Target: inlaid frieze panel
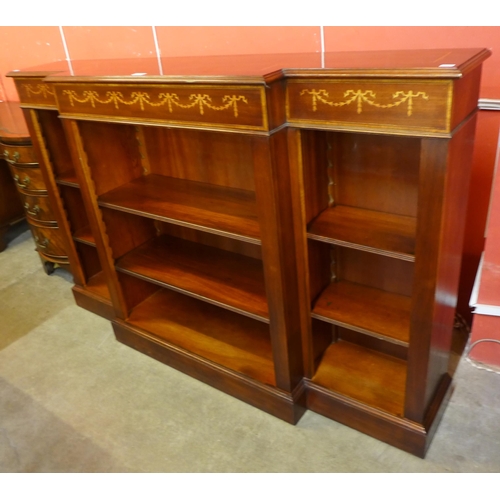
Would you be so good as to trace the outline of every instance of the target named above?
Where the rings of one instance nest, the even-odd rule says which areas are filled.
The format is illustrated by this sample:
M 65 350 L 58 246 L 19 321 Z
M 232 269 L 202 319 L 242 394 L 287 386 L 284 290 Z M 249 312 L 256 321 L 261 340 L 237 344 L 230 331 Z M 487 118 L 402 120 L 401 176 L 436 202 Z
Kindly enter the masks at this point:
M 262 87 L 254 86 L 160 85 L 154 84 L 137 86 L 118 84 L 95 85 L 62 83 L 55 86 L 59 108 L 62 115 L 72 116 L 83 115 L 110 117 L 123 120 L 130 119 L 141 122 L 155 122 L 196 125 L 205 128 L 219 128 L 261 130 L 267 130 L 265 93 Z
M 321 80 L 290 80 L 287 85 L 287 115 L 289 123 L 298 125 L 315 124 L 373 129 L 381 126 L 403 132 L 420 131 L 443 133 L 449 132 L 450 124 L 452 85 L 445 81 L 364 79 L 348 80 Z

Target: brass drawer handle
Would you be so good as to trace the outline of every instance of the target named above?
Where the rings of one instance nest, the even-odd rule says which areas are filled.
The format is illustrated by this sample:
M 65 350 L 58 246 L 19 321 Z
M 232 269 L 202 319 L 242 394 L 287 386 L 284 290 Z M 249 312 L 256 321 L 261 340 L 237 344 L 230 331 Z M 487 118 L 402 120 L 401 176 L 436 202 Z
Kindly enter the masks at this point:
M 39 248 L 46 249 L 48 246 L 50 242 L 49 239 L 45 238 L 44 239 L 41 243 L 40 240 L 38 236 L 35 236 L 34 239 L 36 244 Z
M 31 209 L 30 204 L 26 202 L 24 205 L 24 207 L 28 215 L 36 216 L 38 215 L 40 211 L 40 207 L 38 205 L 34 205 Z
M 20 157 L 20 153 L 16 151 L 15 153 L 14 151 L 12 158 L 10 158 L 9 151 L 4 151 L 4 154 L 6 161 L 12 164 L 16 163 L 19 161 Z
M 13 177 L 18 187 L 25 189 L 27 188 L 30 183 L 30 178 L 26 175 L 23 181 L 20 181 L 20 179 L 18 175 L 17 174 Z

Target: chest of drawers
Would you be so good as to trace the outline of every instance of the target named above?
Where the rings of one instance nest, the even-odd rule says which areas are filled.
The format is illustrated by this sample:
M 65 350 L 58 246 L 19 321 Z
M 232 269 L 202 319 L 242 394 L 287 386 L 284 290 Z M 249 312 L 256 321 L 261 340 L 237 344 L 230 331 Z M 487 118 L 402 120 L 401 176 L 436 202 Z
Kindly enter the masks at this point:
M 5 164 L 2 169 L 4 189 L 8 187 L 10 191 L 3 194 L 0 200 L 5 209 L 9 211 L 11 219 L 16 220 L 25 216 L 32 232 L 34 241 L 45 270 L 48 274 L 52 273 L 55 265 L 68 266 L 68 259 L 64 239 L 60 231 L 56 217 L 49 199 L 45 181 L 36 156 L 24 119 L 19 103 L 5 102 L 0 104 L 0 156 Z

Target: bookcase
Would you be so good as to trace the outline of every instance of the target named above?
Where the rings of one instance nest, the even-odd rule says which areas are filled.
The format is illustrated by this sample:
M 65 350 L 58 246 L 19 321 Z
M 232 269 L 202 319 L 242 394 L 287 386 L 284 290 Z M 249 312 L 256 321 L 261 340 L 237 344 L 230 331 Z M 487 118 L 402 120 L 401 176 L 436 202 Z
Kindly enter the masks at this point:
M 71 70 L 53 66 L 37 84 L 52 90 L 68 150 L 67 170 L 51 163 L 59 194 L 63 198 L 73 242 L 82 265 L 103 277 L 113 307 L 113 329 L 118 340 L 171 366 L 289 422 L 296 423 L 308 408 L 419 456 L 424 456 L 451 393 L 450 351 L 458 283 L 481 65 L 490 51 L 477 49 L 308 54 L 163 59 L 161 75 L 154 60 L 73 62 Z M 14 74 L 20 96 L 41 90 L 32 79 L 41 69 Z

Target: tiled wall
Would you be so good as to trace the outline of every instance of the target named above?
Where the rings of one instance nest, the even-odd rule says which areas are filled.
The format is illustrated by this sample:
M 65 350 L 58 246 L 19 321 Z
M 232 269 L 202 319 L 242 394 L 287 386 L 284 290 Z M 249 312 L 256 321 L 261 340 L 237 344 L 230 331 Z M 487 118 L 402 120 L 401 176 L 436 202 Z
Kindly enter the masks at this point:
M 140 26 L 136 27 L 115 26 L 111 27 L 56 27 L 0 27 L 0 99 L 17 100 L 17 94 L 11 80 L 5 77 L 6 72 L 15 69 L 21 69 L 57 60 L 123 58 L 169 56 L 182 56 L 187 55 L 286 52 L 319 52 L 321 48 L 321 31 L 320 27 L 163 27 Z
M 494 55 L 484 65 L 483 87 L 500 86 L 500 27 L 447 27 L 369 27 L 274 26 L 171 27 L 131 26 L 93 27 L 74 26 L 61 28 L 56 26 L 30 27 L 0 26 L 0 100 L 18 100 L 13 83 L 4 76 L 10 70 L 21 69 L 57 60 L 71 59 L 115 58 L 171 56 L 250 53 L 363 50 L 459 47 L 485 47 L 493 49 Z

